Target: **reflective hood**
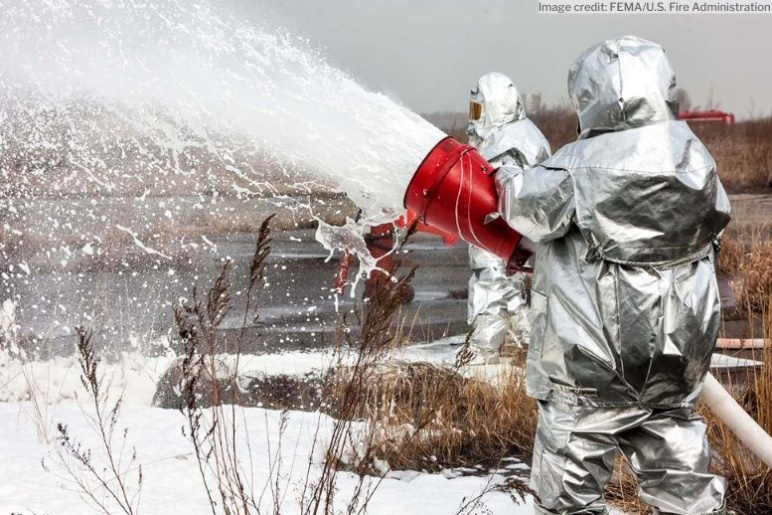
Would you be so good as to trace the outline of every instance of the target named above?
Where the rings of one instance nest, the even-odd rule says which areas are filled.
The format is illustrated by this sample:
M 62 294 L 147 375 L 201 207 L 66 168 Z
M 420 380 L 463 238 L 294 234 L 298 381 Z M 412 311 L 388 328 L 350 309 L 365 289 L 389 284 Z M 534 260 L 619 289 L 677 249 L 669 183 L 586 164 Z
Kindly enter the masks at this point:
M 471 119 L 467 127 L 467 133 L 470 139 L 470 143 L 476 146 L 482 140 L 493 130 L 517 120 L 524 119 L 526 115 L 525 110 L 520 100 L 518 91 L 512 80 L 504 74 L 493 72 L 480 76 L 476 87 L 471 92 L 470 102 L 483 106 L 478 119 Z
M 663 48 L 659 45 L 634 36 L 626 36 L 605 41 L 585 51 L 570 68 L 568 80 L 568 91 L 579 118 L 580 138 L 587 138 L 602 133 L 629 129 L 676 118 L 677 104 L 675 97 L 675 75 Z

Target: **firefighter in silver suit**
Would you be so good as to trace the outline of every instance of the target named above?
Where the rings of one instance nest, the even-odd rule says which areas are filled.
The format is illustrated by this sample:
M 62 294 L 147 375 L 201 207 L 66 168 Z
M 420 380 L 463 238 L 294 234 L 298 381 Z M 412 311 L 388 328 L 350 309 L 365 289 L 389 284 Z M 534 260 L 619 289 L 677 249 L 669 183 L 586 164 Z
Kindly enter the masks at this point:
M 694 412 L 719 331 L 719 297 L 714 266 L 716 240 L 729 221 L 730 206 L 710 153 L 684 122 L 676 121 L 675 76 L 663 49 L 655 43 L 629 36 L 602 42 L 583 53 L 569 70 L 569 93 L 579 118 L 579 137 L 542 164 L 528 170 L 504 165 L 496 174 L 501 214 L 513 228 L 538 244 L 531 298 L 533 323 L 527 365 L 527 392 L 539 401 L 539 418 L 531 481 L 540 498 L 537 514 L 606 514 L 602 492 L 613 471 L 615 456 L 619 450 L 637 477 L 640 498 L 658 514 L 724 514 L 725 481 L 709 472 L 710 453 L 704 421 Z
M 526 283 L 528 279 L 524 272 L 507 276 L 507 264 L 500 258 L 484 250 L 470 245 L 469 254 L 472 275 L 469 282 L 468 305 L 468 322 L 474 326 L 469 346 L 473 354 L 470 364 L 496 364 L 499 360 L 500 352 L 508 333 L 518 346 L 527 346 L 530 324 L 526 299 Z M 511 79 L 500 73 L 494 72 L 481 76 L 476 87 L 471 93 L 469 119 L 467 130 L 470 144 L 487 160 L 496 167 L 506 163 L 525 169 L 532 167 L 550 156 L 549 143 L 536 126 L 528 119 L 517 90 Z

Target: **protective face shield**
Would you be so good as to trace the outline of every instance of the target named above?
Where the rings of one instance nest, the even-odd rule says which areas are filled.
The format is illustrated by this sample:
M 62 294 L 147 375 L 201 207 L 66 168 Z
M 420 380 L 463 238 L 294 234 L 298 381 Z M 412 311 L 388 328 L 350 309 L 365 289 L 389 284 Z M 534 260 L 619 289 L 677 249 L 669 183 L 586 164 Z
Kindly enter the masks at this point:
M 675 96 L 675 75 L 663 48 L 658 44 L 633 36 L 625 36 L 620 38 L 602 42 L 583 53 L 571 67 L 568 78 L 568 87 L 571 100 L 579 118 L 580 139 L 603 133 L 639 127 L 655 122 L 676 119 L 677 103 Z
M 476 147 L 494 130 L 514 121 L 525 118 L 525 111 L 519 97 L 518 91 L 511 79 L 501 73 L 491 72 L 480 77 L 477 86 L 471 91 L 469 109 L 469 122 L 467 126 L 467 133 L 470 144 Z
M 482 118 L 483 106 L 482 104 L 475 100 L 470 100 L 469 107 L 469 121 L 478 121 Z
M 483 139 L 477 132 L 481 128 L 484 114 L 484 101 L 479 86 L 470 91 L 469 111 L 468 122 L 466 130 L 468 138 L 469 144 L 477 148 L 479 147 Z

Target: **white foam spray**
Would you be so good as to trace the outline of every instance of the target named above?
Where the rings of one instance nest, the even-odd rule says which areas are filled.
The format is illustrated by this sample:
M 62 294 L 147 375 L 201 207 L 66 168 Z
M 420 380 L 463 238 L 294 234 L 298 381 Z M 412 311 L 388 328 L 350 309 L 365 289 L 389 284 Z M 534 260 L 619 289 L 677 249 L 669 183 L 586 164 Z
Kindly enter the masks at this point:
M 94 206 L 88 210 L 52 203 L 34 224 L 22 214 L 11 220 L 18 206 L 34 212 L 41 208 L 23 199 L 59 198 L 134 197 L 139 202 L 162 204 L 168 233 L 176 238 L 175 224 L 184 223 L 191 204 L 186 195 L 232 190 L 240 197 L 276 195 L 283 207 L 314 211 L 314 205 L 298 205 L 294 198 L 286 199 L 287 191 L 333 190 L 345 193 L 363 210 L 362 220 L 338 230 L 321 231 L 316 238 L 331 250 L 372 224 L 393 220 L 401 213 L 404 190 L 419 161 L 444 134 L 423 119 L 380 93 L 367 90 L 342 71 L 331 66 L 307 40 L 246 15 L 238 1 L 182 0 L 6 0 L 0 16 L 0 209 L 6 219 L 6 231 L 17 232 L 27 242 L 46 241 L 46 253 L 54 250 L 63 266 L 74 258 L 73 246 L 97 250 L 88 256 L 110 251 L 95 223 L 131 234 L 140 251 L 159 240 L 157 209 L 150 209 L 126 222 L 124 213 Z M 357 249 L 365 273 L 375 266 L 365 249 Z M 182 236 L 166 247 L 176 245 L 189 251 L 190 245 Z M 240 214 L 223 211 L 222 216 L 233 218 Z M 203 210 L 203 198 L 193 208 Z M 8 256 L 0 244 L 0 257 Z
M 27 110 L 46 109 L 76 125 L 80 122 L 76 108 L 108 111 L 170 154 L 170 160 L 146 159 L 158 173 L 201 173 L 183 158 L 190 153 L 211 153 L 229 162 L 227 133 L 244 136 L 348 195 L 371 219 L 396 217 L 408 179 L 425 154 L 443 135 L 438 129 L 384 95 L 364 89 L 348 75 L 330 65 L 302 39 L 284 31 L 267 27 L 259 20 L 242 19 L 237 4 L 192 0 L 11 0 L 4 5 L 0 26 L 0 61 L 3 67 L 0 85 L 6 106 L 28 102 L 32 91 L 36 103 Z M 80 176 L 109 192 L 121 178 L 110 174 L 91 145 L 83 142 L 79 148 L 57 140 L 46 143 L 67 146 L 70 164 Z M 76 141 L 95 137 L 110 145 L 109 137 L 93 134 L 89 127 L 68 127 Z M 256 183 L 261 178 L 249 170 L 236 170 L 251 176 Z

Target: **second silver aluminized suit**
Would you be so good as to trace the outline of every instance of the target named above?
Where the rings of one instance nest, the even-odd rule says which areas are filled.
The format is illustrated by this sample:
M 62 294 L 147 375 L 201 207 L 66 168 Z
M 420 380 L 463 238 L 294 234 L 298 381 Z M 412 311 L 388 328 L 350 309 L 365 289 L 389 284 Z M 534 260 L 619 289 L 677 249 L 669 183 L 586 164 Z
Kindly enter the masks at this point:
M 710 363 L 719 327 L 719 297 L 714 268 L 714 242 L 729 220 L 729 201 L 720 183 L 713 158 L 685 123 L 674 120 L 674 75 L 662 47 L 638 38 L 625 37 L 600 43 L 583 54 L 569 71 L 569 91 L 580 121 L 580 140 L 564 147 L 542 165 L 526 171 L 506 166 L 497 173 L 501 212 L 511 226 L 538 244 L 532 293 L 533 326 L 527 366 L 527 391 L 540 401 L 540 418 L 534 452 L 533 484 L 540 497 L 539 513 L 605 513 L 602 490 L 613 469 L 615 452 L 620 449 L 638 478 L 641 498 L 659 513 L 689 514 L 723 513 L 724 481 L 708 472 L 709 452 L 703 420 L 692 412 Z
M 527 345 L 530 324 L 525 294 L 527 275 L 520 273 L 508 276 L 504 260 L 484 250 L 470 245 L 469 254 L 472 275 L 469 282 L 468 307 L 468 321 L 475 326 L 470 341 L 476 364 L 495 363 L 498 359 L 500 350 L 504 343 L 508 330 L 512 331 L 515 341 L 521 345 Z M 469 141 L 485 159 L 495 166 L 510 163 L 525 169 L 534 166 L 550 156 L 549 144 L 541 132 L 527 117 L 516 88 L 511 79 L 501 73 L 491 72 L 480 77 L 476 89 L 472 90 L 471 101 L 481 107 L 479 119 L 471 119 L 467 128 Z

